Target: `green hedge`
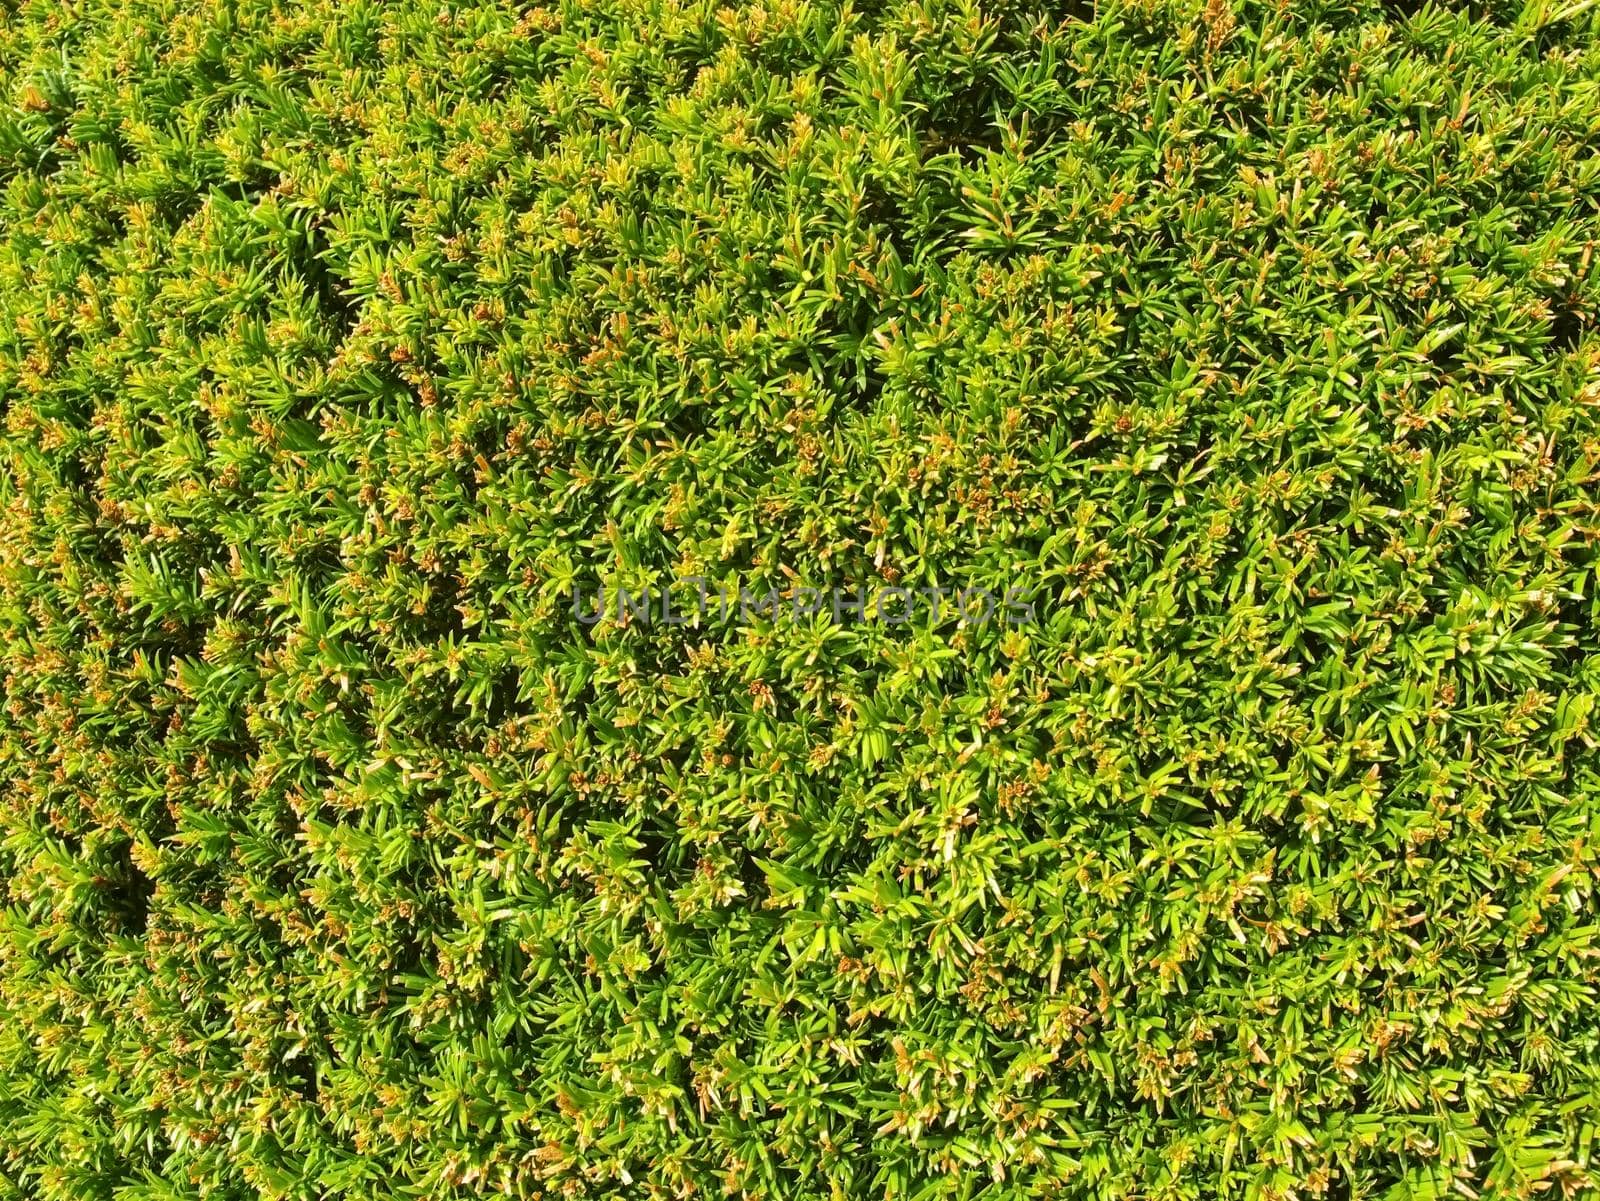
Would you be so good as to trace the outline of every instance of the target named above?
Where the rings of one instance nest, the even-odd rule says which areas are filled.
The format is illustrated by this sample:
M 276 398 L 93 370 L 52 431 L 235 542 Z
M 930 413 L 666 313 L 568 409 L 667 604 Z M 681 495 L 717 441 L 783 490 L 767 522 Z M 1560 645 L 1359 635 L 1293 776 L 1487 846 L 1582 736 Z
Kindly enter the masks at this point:
M 577 0 L 530 8 L 504 0 L 0 0 L 0 1199 L 226 1198 L 1407 1199 L 1596 1196 L 1600 1095 L 1599 696 L 1600 692 L 1600 7 L 1592 0 L 1498 0 L 1453 8 L 1362 0 L 1108 0 L 1031 6 L 1010 0 Z M 1026 589 L 1034 619 L 793 613 L 796 593 L 885 588 Z M 583 618 L 572 598 L 696 577 L 785 603 L 702 623 Z

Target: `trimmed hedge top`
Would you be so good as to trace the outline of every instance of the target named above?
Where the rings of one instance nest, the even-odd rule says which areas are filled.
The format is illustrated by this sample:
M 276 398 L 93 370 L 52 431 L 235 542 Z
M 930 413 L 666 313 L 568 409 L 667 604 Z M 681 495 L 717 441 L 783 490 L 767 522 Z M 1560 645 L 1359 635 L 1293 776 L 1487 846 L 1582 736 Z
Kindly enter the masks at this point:
M 0 0 L 0 1199 L 242 1198 L 1299 1199 L 1593 1197 L 1600 1082 L 1597 909 L 1600 475 L 1600 7 L 1590 0 L 1463 5 L 1185 0 L 1034 6 L 961 0 L 583 0 L 554 4 L 222 0 Z M 1028 590 L 1031 620 L 791 610 L 802 591 Z M 785 602 L 686 625 L 613 612 L 591 624 L 572 599 L 693 579 Z

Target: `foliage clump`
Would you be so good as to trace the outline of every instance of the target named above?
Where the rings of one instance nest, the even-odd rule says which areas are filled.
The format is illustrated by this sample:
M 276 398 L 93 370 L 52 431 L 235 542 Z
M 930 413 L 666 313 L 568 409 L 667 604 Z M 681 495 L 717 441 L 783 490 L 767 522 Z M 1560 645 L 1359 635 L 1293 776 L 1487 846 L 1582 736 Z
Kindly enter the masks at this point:
M 501 0 L 4 0 L 0 52 L 0 1199 L 524 1197 L 1401 1199 L 1593 1195 L 1600 1098 L 1596 554 L 1600 489 L 1600 7 L 1584 2 L 846 0 Z M 571 593 L 693 577 L 727 589 L 1032 588 L 1034 622 L 765 615 L 731 622 L 579 621 Z

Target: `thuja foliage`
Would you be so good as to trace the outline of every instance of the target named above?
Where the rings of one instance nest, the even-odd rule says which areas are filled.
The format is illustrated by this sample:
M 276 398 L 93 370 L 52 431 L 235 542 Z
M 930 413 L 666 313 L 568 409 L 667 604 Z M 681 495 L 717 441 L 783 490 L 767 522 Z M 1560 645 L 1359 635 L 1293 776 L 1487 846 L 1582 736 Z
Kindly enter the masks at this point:
M 1475 3 L 948 0 L 461 0 L 4 0 L 0 11 L 0 1198 L 47 1199 L 550 1197 L 1301 1199 L 1594 1196 L 1600 1097 L 1600 909 L 1597 905 L 1600 459 L 1600 7 L 1588 0 Z M 725 622 L 579 621 L 571 596 L 691 577 L 745 590 L 1028 587 L 1032 623 L 772 612 Z

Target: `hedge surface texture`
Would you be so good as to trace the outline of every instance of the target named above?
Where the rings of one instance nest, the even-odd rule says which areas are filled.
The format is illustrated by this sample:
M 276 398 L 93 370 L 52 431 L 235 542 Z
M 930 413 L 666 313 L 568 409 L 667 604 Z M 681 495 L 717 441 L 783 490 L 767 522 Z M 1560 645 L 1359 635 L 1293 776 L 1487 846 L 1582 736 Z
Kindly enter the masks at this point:
M 1600 1106 L 1600 590 L 1600 7 L 1592 0 L 1016 3 L 1011 0 L 461 0 L 0 0 L 0 1198 L 12 1201 L 514 1197 L 1145 1201 L 1595 1197 Z M 790 611 L 800 589 L 1011 589 L 1035 596 L 1032 620 Z M 573 596 L 695 577 L 786 603 L 689 623 L 575 612 Z

